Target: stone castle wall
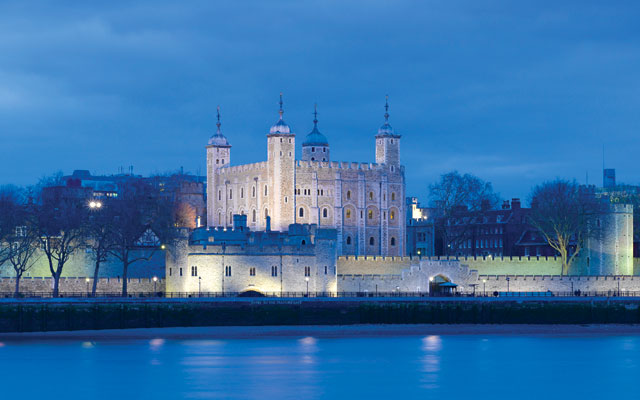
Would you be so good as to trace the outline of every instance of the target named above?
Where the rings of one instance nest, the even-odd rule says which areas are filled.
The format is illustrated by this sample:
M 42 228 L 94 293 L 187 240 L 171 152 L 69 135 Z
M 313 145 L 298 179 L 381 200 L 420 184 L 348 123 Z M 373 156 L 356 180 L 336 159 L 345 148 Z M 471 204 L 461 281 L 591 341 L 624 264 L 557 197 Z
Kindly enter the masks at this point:
M 141 292 L 148 293 L 165 291 L 165 279 L 159 279 L 155 282 L 149 278 L 134 278 L 127 280 L 128 288 L 128 292 L 132 294 Z M 59 290 L 61 294 L 68 293 L 86 293 L 91 291 L 93 280 L 86 281 L 87 277 L 65 277 L 60 279 Z M 54 281 L 51 277 L 45 278 L 24 278 L 20 280 L 20 293 L 30 292 L 52 293 Z M 97 293 L 112 293 L 116 294 L 122 292 L 122 280 L 117 278 L 102 278 L 98 280 Z M 9 278 L 5 277 L 0 279 L 0 293 L 3 295 L 13 295 L 15 288 L 15 278 Z

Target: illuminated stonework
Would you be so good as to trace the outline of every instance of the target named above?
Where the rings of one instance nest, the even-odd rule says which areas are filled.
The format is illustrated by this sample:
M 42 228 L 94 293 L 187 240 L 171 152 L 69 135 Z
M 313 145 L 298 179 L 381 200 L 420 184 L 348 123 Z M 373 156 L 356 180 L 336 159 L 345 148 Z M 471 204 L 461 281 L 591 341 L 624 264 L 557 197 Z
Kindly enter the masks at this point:
M 329 158 L 329 143 L 317 129 L 317 123 L 303 144 L 303 160 L 296 160 L 296 136 L 284 121 L 282 107 L 279 120 L 271 128 L 267 138 L 267 161 L 235 166 L 230 166 L 231 146 L 218 129 L 207 145 L 207 210 L 207 225 L 212 228 L 232 227 L 233 214 L 247 215 L 249 230 L 267 230 L 267 216 L 271 222 L 270 230 L 286 231 L 290 224 L 314 224 L 321 228 L 336 228 L 338 253 L 344 255 L 367 255 L 400 256 L 405 255 L 405 184 L 404 167 L 400 165 L 400 135 L 395 134 L 388 122 L 388 112 L 385 116 L 385 122 L 375 137 L 375 149 L 376 163 L 332 162 Z

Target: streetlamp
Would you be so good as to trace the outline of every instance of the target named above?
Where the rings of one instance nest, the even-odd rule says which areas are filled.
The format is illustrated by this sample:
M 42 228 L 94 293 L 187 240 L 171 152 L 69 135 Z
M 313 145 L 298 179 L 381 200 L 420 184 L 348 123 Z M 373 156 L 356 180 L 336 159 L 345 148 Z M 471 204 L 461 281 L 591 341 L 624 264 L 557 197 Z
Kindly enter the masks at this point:
M 201 297 L 201 277 L 198 277 L 199 280 L 198 281 L 199 284 L 198 297 Z
M 88 277 L 85 279 L 86 285 L 87 295 L 89 292 L 89 284 L 90 280 Z
M 618 294 L 616 295 L 620 296 L 620 277 L 617 278 Z
M 486 298 L 486 279 L 484 279 L 482 280 L 483 284 L 483 294 Z
M 305 277 L 306 285 L 306 297 L 309 297 L 309 277 Z
M 154 293 L 156 293 L 156 284 L 158 279 L 155 275 L 153 278 L 154 286 Z
M 507 293 L 511 292 L 510 291 L 510 286 L 509 288 L 510 281 L 510 277 L 507 276 L 506 278 L 507 284 Z
M 89 204 L 89 208 L 92 209 L 100 209 L 102 207 L 102 203 L 99 201 L 90 201 Z

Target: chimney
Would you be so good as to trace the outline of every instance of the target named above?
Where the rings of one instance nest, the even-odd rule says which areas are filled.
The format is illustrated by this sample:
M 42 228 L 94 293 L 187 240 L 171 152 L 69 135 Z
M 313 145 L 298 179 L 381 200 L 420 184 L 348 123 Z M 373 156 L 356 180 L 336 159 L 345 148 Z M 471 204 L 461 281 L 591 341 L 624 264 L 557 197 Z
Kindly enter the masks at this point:
M 502 205 L 502 209 L 505 210 L 511 209 L 510 208 L 510 204 L 509 200 L 504 200 Z
M 511 202 L 511 207 L 512 209 L 517 210 L 521 208 L 521 203 L 519 198 L 513 198 Z

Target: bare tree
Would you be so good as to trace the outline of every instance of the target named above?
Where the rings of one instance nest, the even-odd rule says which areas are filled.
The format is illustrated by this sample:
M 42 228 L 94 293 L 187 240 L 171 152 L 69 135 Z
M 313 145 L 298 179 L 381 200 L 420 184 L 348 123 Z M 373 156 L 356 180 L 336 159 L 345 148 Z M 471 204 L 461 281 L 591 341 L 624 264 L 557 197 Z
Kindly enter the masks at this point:
M 123 277 L 122 295 L 127 297 L 127 283 L 129 266 L 134 262 L 150 259 L 156 251 L 161 249 L 163 243 L 171 239 L 175 226 L 173 216 L 173 207 L 170 201 L 162 196 L 161 189 L 142 181 L 132 181 L 122 184 L 119 188 L 119 195 L 109 203 L 108 209 L 112 216 L 112 224 L 113 244 L 108 252 L 121 261 L 123 266 Z
M 447 255 L 452 254 L 470 237 L 474 229 L 471 223 L 474 217 L 484 210 L 495 208 L 499 201 L 499 197 L 493 190 L 491 183 L 486 182 L 479 178 L 470 174 L 461 175 L 457 170 L 442 175 L 439 181 L 429 186 L 431 206 L 435 209 L 435 229 L 442 239 L 443 253 Z
M 39 258 L 37 255 L 40 239 L 30 225 L 18 226 L 15 235 L 9 239 L 7 244 L 9 249 L 8 260 L 12 266 L 16 274 L 15 289 L 14 295 L 18 298 L 20 291 L 20 281 L 23 275 L 35 265 Z
M 60 200 L 54 204 L 50 203 L 42 203 L 33 207 L 33 222 L 39 238 L 42 250 L 48 261 L 50 271 L 54 280 L 53 296 L 57 297 L 59 293 L 59 281 L 65 265 L 76 251 L 84 246 L 84 220 L 86 213 L 86 205 L 80 201 Z
M 91 291 L 92 297 L 96 297 L 97 286 L 101 264 L 107 261 L 110 253 L 114 246 L 113 217 L 115 216 L 110 211 L 108 202 L 98 201 L 93 201 L 94 207 L 90 209 L 86 220 L 84 234 L 85 244 L 91 251 L 92 258 L 94 262 L 93 282 Z
M 541 232 L 548 244 L 560 254 L 562 265 L 562 275 L 568 274 L 573 263 L 583 247 L 588 231 L 589 219 L 598 205 L 593 195 L 573 181 L 558 179 L 542 184 L 535 187 L 530 195 L 530 199 L 532 207 L 531 224 Z

